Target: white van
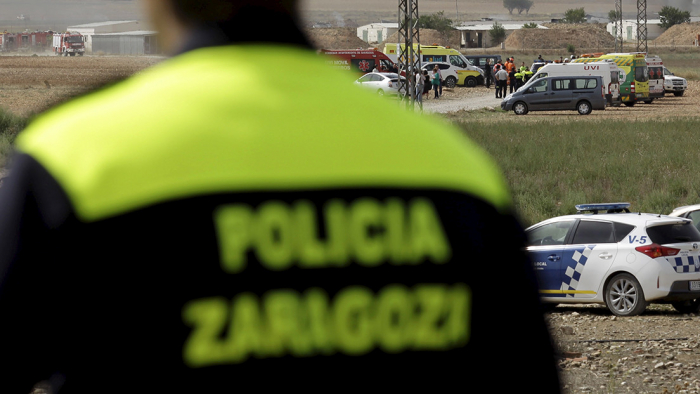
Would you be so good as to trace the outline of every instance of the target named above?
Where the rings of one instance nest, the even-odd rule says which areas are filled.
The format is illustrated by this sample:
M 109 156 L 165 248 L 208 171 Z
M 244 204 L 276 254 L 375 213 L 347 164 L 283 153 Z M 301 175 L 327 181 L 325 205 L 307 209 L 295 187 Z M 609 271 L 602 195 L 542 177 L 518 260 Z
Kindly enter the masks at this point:
M 646 59 L 649 76 L 649 99 L 644 101 L 647 103 L 651 103 L 655 99 L 664 97 L 665 94 L 664 89 L 664 79 L 663 62 L 661 58 L 657 56 L 647 56 Z
M 620 79 L 624 79 L 624 73 L 615 63 L 609 62 L 593 62 L 591 63 L 550 63 L 545 65 L 538 69 L 537 73 L 533 75 L 528 84 L 540 78 L 551 76 L 602 76 L 606 88 L 606 99 L 609 106 L 618 106 L 621 104 L 620 91 Z

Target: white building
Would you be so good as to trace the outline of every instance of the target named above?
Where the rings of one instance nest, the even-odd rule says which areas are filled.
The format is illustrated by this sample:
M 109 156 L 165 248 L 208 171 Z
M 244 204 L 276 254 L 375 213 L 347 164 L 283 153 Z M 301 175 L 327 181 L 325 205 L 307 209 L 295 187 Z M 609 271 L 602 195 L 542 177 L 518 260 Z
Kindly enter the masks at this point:
M 487 48 L 497 46 L 501 43 L 492 43 L 489 32 L 493 26 L 494 21 L 477 21 L 473 22 L 464 22 L 456 28 L 460 33 L 461 38 L 460 43 L 460 48 Z M 548 29 L 542 25 L 543 21 L 535 21 L 517 22 L 504 21 L 504 23 L 499 23 L 505 29 L 506 37 L 514 31 L 523 28 L 524 24 L 536 23 L 538 29 Z
M 364 41 L 368 43 L 381 43 L 394 33 L 398 31 L 398 23 L 375 23 L 367 25 L 361 26 L 357 28 L 357 36 Z
M 626 20 L 622 20 L 622 32 L 624 41 L 636 41 L 637 37 L 637 23 L 636 19 L 632 20 L 628 19 Z M 647 40 L 653 40 L 660 36 L 665 31 L 658 25 L 662 22 L 658 19 L 647 19 Z M 615 29 L 615 24 L 609 22 L 606 26 L 606 29 L 614 38 L 616 34 Z
M 85 36 L 85 45 L 86 53 L 93 53 L 93 36 L 101 34 L 121 33 L 135 31 L 141 31 L 150 30 L 150 25 L 144 22 L 133 20 L 129 21 L 111 21 L 86 24 L 73 26 L 68 26 L 68 31 L 77 32 Z
M 636 19 L 622 20 L 623 30 L 623 40 L 628 41 L 637 40 L 637 23 Z M 660 19 L 647 19 L 647 40 L 654 40 L 666 31 L 659 26 L 661 22 Z M 615 36 L 615 25 L 612 23 L 608 23 L 605 28 L 611 35 Z M 690 20 L 691 23 L 700 21 L 700 17 L 691 17 Z

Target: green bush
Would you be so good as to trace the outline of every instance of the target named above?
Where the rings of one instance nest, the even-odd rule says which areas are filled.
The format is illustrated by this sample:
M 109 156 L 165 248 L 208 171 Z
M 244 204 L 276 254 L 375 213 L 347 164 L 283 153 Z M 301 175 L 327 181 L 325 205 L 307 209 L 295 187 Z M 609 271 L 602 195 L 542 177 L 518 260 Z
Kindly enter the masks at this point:
M 0 107 L 0 169 L 5 167 L 13 151 L 13 143 L 17 134 L 26 127 L 29 119 L 15 115 L 8 111 Z
M 581 8 L 573 9 L 569 9 L 565 11 L 564 15 L 564 19 L 565 23 L 585 23 L 586 21 L 585 11 L 583 7 Z

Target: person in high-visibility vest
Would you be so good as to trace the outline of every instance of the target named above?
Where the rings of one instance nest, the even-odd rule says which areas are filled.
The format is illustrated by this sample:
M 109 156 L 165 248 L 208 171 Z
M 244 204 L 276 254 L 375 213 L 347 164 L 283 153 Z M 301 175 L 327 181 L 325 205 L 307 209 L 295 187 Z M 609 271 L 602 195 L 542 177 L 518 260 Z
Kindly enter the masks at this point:
M 0 381 L 0 393 L 29 393 L 35 383 L 45 381 L 54 393 L 215 393 L 252 390 L 282 390 L 303 385 L 304 391 L 454 389 L 482 390 L 484 382 L 502 382 L 504 353 L 528 359 L 506 371 L 512 386 L 547 393 L 560 392 L 553 350 L 544 320 L 531 265 L 522 249 L 525 241 L 504 179 L 490 157 L 455 128 L 436 117 L 412 113 L 353 84 L 344 71 L 331 68 L 313 50 L 297 25 L 296 1 L 248 0 L 145 0 L 147 10 L 163 44 L 173 57 L 120 83 L 65 103 L 34 119 L 18 138 L 11 173 L 0 189 L 0 356 L 10 368 Z M 275 29 L 258 29 L 261 15 Z

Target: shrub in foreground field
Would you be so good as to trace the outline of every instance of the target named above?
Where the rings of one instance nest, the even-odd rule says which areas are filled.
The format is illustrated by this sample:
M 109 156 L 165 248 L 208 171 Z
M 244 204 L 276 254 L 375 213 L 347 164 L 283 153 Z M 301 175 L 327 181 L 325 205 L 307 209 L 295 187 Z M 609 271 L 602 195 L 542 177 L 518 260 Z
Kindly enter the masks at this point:
M 13 149 L 13 142 L 17 134 L 27 125 L 28 119 L 23 117 L 20 117 L 0 107 L 0 170 L 5 167 Z
M 515 205 L 524 225 L 530 225 L 550 217 L 575 213 L 574 204 L 601 202 L 630 201 L 632 210 L 668 214 L 676 206 L 700 203 L 700 154 L 695 147 L 700 146 L 700 120 L 690 118 L 667 121 L 630 122 L 619 121 L 565 122 L 555 124 L 530 124 L 511 121 L 498 122 L 496 126 L 483 122 L 461 123 L 466 134 L 485 149 L 497 160 L 511 187 Z

